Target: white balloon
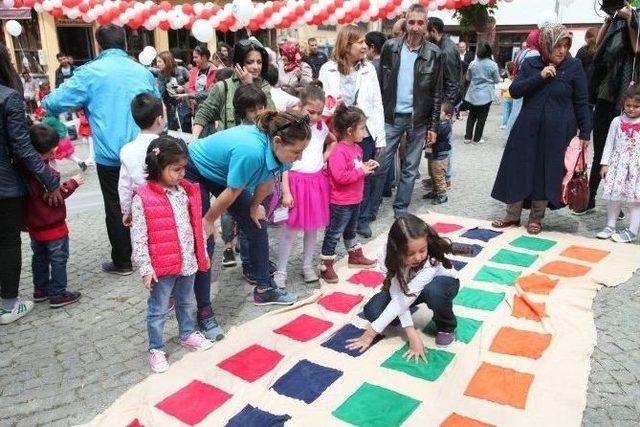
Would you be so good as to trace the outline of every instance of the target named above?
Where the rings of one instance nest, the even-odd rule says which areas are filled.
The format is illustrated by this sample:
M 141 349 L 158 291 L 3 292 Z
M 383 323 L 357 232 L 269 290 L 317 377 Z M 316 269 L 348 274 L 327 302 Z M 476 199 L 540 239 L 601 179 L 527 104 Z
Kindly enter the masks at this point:
M 280 13 L 273 13 L 271 17 L 271 19 L 274 24 L 275 25 L 273 26 L 278 25 L 282 22 L 283 18 L 281 14 L 280 16 Z
M 52 0 L 52 4 L 53 4 L 55 8 L 61 8 L 62 6 L 62 0 Z
M 213 38 L 214 32 L 213 28 L 209 20 L 198 19 L 193 23 L 191 31 L 194 37 L 199 41 L 204 43 L 209 42 Z
M 231 12 L 241 26 L 243 26 L 247 24 L 253 15 L 254 8 L 253 4 L 251 0 L 233 0 L 231 7 Z
M 429 11 L 433 11 L 437 10 L 437 6 L 435 2 L 430 2 L 432 3 L 429 3 L 427 8 Z
M 139 55 L 138 58 L 139 62 L 143 65 L 147 66 L 151 65 L 151 64 L 155 58 L 155 56 L 151 55 L 152 54 L 148 51 L 143 50 Z
M 81 13 L 77 7 L 75 7 L 68 10 L 67 15 L 70 19 L 76 19 L 80 17 L 81 15 Z
M 339 20 L 344 18 L 346 14 L 345 10 L 341 8 L 335 11 L 334 16 Z
M 41 3 L 35 3 L 33 7 L 34 11 L 37 11 L 35 12 L 39 13 L 43 11 L 43 7 Z
M 551 10 L 544 10 L 540 15 L 537 22 L 538 28 L 541 28 L 546 25 L 553 24 L 557 24 L 559 23 L 559 19 L 555 12 Z
M 87 14 L 83 14 L 82 16 L 82 20 L 86 23 L 90 23 L 94 20 L 90 18 Z M 34 8 L 35 10 L 35 7 Z
M 49 12 L 53 10 L 54 6 L 53 2 L 50 0 L 46 0 L 42 3 L 42 7 L 45 11 Z
M 15 4 L 15 1 L 13 0 L 3 0 L 2 3 L 5 8 L 13 8 Z
M 154 59 L 157 55 L 158 54 L 156 49 L 152 46 L 150 45 L 148 46 L 144 46 L 146 47 L 142 50 L 148 52 L 149 52 L 152 57 L 153 55 Z
M 21 34 L 23 29 L 22 26 L 18 21 L 14 20 L 10 20 L 6 22 L 5 26 L 7 31 L 10 35 L 14 37 L 18 37 Z

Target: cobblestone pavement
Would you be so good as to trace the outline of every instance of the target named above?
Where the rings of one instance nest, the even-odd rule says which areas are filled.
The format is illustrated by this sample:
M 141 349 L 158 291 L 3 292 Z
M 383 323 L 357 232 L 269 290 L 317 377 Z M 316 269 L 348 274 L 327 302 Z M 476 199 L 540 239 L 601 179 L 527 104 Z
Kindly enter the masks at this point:
M 137 276 L 119 278 L 99 272 L 99 264 L 110 257 L 95 170 L 87 172 L 87 183 L 69 200 L 71 239 L 71 253 L 69 267 L 69 289 L 83 292 L 81 303 L 53 311 L 45 305 L 38 305 L 31 314 L 16 323 L 0 328 L 0 425 L 31 426 L 37 425 L 58 426 L 87 422 L 130 387 L 150 374 L 147 362 L 145 316 L 145 293 Z M 601 289 L 595 301 L 595 316 L 598 333 L 598 345 L 593 355 L 587 406 L 584 416 L 584 425 L 637 426 L 640 419 L 640 329 L 636 326 L 640 315 L 640 275 L 636 274 L 632 280 L 613 289 Z M 489 194 L 503 147 L 498 130 L 501 107 L 493 105 L 488 125 L 487 145 L 479 146 L 461 144 L 464 121 L 455 125 L 453 188 L 449 202 L 434 209 L 443 213 L 485 219 L 501 215 L 504 207 L 490 198 Z M 251 296 L 252 288 L 240 278 L 240 267 L 223 270 L 214 286 L 214 305 L 218 318 L 227 329 L 265 313 L 266 309 L 253 306 Z M 604 222 L 604 211 L 600 207 L 596 213 L 579 218 L 572 216 L 565 210 L 549 214 L 544 225 L 551 229 L 592 237 Z M 301 242 L 290 268 L 290 289 L 303 296 L 313 291 L 318 285 L 305 285 L 301 279 Z M 29 298 L 32 290 L 28 238 L 25 234 L 23 241 L 23 270 L 21 296 Z M 385 232 L 392 219 L 389 199 L 386 199 L 380 217 L 373 225 L 374 235 Z M 422 190 L 416 187 L 411 209 L 421 214 L 432 207 L 421 200 Z M 186 352 L 172 341 L 168 346 L 171 360 L 177 360 Z M 167 324 L 166 336 L 176 336 L 176 322 L 172 318 Z M 62 165 L 67 176 L 75 173 L 69 165 Z M 273 230 L 272 248 L 278 230 Z

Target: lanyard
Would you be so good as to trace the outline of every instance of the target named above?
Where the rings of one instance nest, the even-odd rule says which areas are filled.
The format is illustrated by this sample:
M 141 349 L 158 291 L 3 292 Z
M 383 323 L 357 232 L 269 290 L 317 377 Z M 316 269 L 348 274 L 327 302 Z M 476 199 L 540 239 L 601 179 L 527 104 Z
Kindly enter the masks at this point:
M 279 205 L 282 197 L 282 175 L 283 173 L 280 169 L 276 172 L 272 172 L 274 180 L 275 186 L 270 200 L 267 214 L 267 218 L 271 218 L 274 212 Z

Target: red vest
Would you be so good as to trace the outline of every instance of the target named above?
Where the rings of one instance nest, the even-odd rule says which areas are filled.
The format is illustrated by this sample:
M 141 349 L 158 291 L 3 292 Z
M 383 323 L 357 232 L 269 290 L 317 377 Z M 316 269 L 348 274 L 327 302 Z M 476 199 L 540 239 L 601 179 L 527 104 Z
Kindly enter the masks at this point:
M 182 256 L 173 209 L 163 187 L 155 183 L 149 182 L 137 188 L 135 192 L 141 199 L 147 227 L 148 241 L 148 248 L 152 266 L 157 276 L 176 275 L 181 274 L 182 266 Z M 201 198 L 199 186 L 182 179 L 179 185 L 184 188 L 188 196 L 189 204 L 189 215 L 194 237 L 195 251 L 199 271 L 207 271 L 207 258 L 204 247 L 204 243 Z

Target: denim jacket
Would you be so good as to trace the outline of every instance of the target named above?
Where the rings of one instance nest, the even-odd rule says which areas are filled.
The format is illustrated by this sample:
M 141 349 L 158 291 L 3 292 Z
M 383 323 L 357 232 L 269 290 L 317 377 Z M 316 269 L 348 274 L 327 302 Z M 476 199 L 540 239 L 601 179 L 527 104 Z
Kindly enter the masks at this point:
M 465 99 L 470 104 L 478 106 L 489 104 L 495 99 L 495 84 L 501 82 L 498 66 L 494 61 L 488 58 L 474 60 L 469 66 L 467 73 L 467 78 L 470 82 Z

